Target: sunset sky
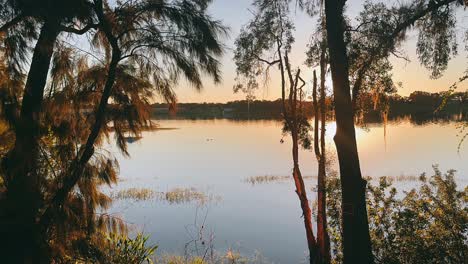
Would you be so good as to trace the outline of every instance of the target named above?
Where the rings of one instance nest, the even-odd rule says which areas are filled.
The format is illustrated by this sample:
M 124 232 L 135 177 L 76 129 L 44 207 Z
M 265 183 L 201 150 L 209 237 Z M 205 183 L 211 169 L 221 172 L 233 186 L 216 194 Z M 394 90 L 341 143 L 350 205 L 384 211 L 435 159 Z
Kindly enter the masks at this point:
M 205 79 L 203 91 L 199 92 L 182 82 L 176 89 L 178 96 L 179 102 L 225 102 L 244 98 L 244 94 L 234 94 L 232 89 L 236 73 L 233 58 L 234 42 L 240 31 L 241 26 L 247 23 L 253 16 L 249 10 L 252 10 L 252 0 L 215 0 L 210 9 L 212 16 L 224 22 L 230 29 L 228 37 L 224 40 L 227 47 L 226 53 L 221 60 L 223 81 L 218 85 L 214 85 L 211 80 Z M 412 34 L 404 45 L 404 49 L 411 62 L 407 62 L 400 59 L 392 58 L 394 65 L 394 82 L 403 82 L 403 87 L 397 92 L 402 95 L 407 95 L 416 90 L 421 90 L 433 92 L 445 90 L 463 74 L 467 67 L 468 62 L 467 55 L 461 44 L 459 48 L 460 54 L 450 62 L 448 69 L 442 78 L 435 80 L 429 79 L 429 71 L 419 65 L 417 56 L 415 52 L 416 35 Z M 304 63 L 306 46 L 316 23 L 316 18 L 309 17 L 299 10 L 293 11 L 296 29 L 295 33 L 296 41 L 292 53 L 292 60 L 295 67 L 301 67 L 303 72 L 308 72 L 305 77 L 311 80 L 312 70 L 305 67 Z M 255 98 L 269 100 L 280 98 L 280 91 L 277 80 L 272 72 L 272 78 L 268 86 L 257 91 Z M 347 14 L 350 18 L 354 18 L 361 11 L 363 0 L 358 0 L 348 1 Z M 459 37 L 462 38 L 468 24 L 468 12 L 461 12 L 458 16 L 458 29 Z M 465 91 L 468 87 L 468 81 L 458 88 Z

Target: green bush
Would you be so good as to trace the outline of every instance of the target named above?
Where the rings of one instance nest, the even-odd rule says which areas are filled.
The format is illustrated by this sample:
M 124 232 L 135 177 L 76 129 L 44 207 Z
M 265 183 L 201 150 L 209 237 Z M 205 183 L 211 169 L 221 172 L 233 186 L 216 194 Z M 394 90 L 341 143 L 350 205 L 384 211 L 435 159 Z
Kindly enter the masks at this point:
M 420 178 L 420 185 L 415 189 L 399 194 L 388 179 L 384 177 L 380 179 L 378 185 L 368 184 L 367 196 L 369 223 L 374 255 L 376 263 L 395 264 L 406 263 L 410 264 L 437 263 L 464 263 L 468 256 L 467 233 L 468 210 L 467 206 L 468 198 L 468 187 L 458 191 L 454 178 L 454 170 L 442 174 L 437 167 L 434 167 L 434 175 L 428 178 L 423 174 Z M 328 180 L 328 205 L 329 229 L 332 245 L 333 263 L 342 263 L 341 222 L 341 193 L 340 182 L 338 178 L 334 177 Z
M 128 236 L 115 233 L 110 233 L 107 237 L 107 242 L 105 246 L 104 254 L 105 254 L 104 258 L 106 263 L 119 264 L 126 264 L 130 263 L 135 264 L 149 263 L 153 263 L 151 259 L 152 255 L 156 252 L 157 246 L 149 246 L 146 244 L 149 237 L 139 234 L 133 239 L 128 237 Z

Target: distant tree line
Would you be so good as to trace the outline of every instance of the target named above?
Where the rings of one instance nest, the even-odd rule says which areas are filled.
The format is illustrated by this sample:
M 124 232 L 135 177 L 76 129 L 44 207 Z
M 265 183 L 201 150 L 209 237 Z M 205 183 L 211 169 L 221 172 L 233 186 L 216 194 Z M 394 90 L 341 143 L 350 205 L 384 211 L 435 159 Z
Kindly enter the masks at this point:
M 252 119 L 282 119 L 282 112 L 281 99 L 276 100 L 256 100 L 250 101 L 250 108 L 247 100 L 238 100 L 225 103 L 179 103 L 175 111 L 170 111 L 168 103 L 156 103 L 152 104 L 153 116 L 160 118 L 162 117 L 183 118 L 237 118 L 242 119 L 250 117 Z M 446 92 L 436 92 L 432 93 L 423 91 L 414 91 L 408 96 L 402 96 L 397 94 L 387 95 L 385 99 L 389 106 L 389 118 L 391 119 L 407 115 L 415 115 L 421 118 L 445 117 L 459 113 L 464 121 L 468 112 L 468 91 L 462 92 L 458 92 L 447 95 Z M 369 122 L 381 121 L 380 110 L 374 107 L 375 97 L 372 93 L 362 93 L 359 99 L 359 103 L 364 111 L 365 120 Z M 312 101 L 303 101 L 304 113 L 307 117 L 312 117 L 314 110 Z M 333 98 L 327 95 L 326 102 L 328 110 L 333 109 Z M 444 101 L 446 101 L 445 106 L 441 107 Z

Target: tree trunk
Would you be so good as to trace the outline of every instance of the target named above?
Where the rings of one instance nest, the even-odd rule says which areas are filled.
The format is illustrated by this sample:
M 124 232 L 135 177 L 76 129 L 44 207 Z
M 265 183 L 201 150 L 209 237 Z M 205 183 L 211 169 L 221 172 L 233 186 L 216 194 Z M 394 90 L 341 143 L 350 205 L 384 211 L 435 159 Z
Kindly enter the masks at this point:
M 320 252 L 320 256 L 322 263 L 330 263 L 330 247 L 329 236 L 327 230 L 326 200 L 325 181 L 325 163 L 322 159 L 323 155 L 319 160 L 318 173 L 318 188 L 317 201 L 318 205 L 317 212 L 317 242 Z
M 298 141 L 298 136 L 297 131 L 292 131 L 293 151 L 293 160 L 294 164 L 293 171 L 293 177 L 295 184 L 296 189 L 296 193 L 300 201 L 302 211 L 303 215 L 304 223 L 309 252 L 310 264 L 317 263 L 317 245 L 316 240 L 313 233 L 312 220 L 311 211 L 309 203 L 307 196 L 305 185 L 303 179 L 299 166 L 298 157 L 298 148 L 299 150 Z
M 86 144 L 83 145 L 78 156 L 73 162 L 64 177 L 63 184 L 52 197 L 48 204 L 45 206 L 43 214 L 39 218 L 41 228 L 46 230 L 52 219 L 53 210 L 63 205 L 68 195 L 76 185 L 80 179 L 82 175 L 86 165 L 94 154 L 94 145 L 99 136 L 102 127 L 106 122 L 106 118 L 108 102 L 117 76 L 116 73 L 122 54 L 118 43 L 118 39 L 113 35 L 111 26 L 104 14 L 102 0 L 96 0 L 95 5 L 95 10 L 101 25 L 101 28 L 105 34 L 112 48 L 111 59 L 108 68 L 108 73 L 101 98 L 95 116 L 95 120 L 87 139 Z
M 326 74 L 326 63 L 325 52 L 326 46 L 324 46 L 322 52 L 322 56 L 320 65 L 321 69 L 320 100 L 321 131 L 320 140 L 321 149 L 322 153 L 319 165 L 319 187 L 322 196 L 320 204 L 321 204 L 323 217 L 322 217 L 323 247 L 322 251 L 323 257 L 325 263 L 331 263 L 330 242 L 329 235 L 327 229 L 328 228 L 326 210 L 326 159 L 327 161 L 326 154 L 325 138 L 326 128 L 326 115 L 327 117 L 326 104 L 325 82 Z
M 1 239 L 10 243 L 6 247 L 11 249 L 8 256 L 22 258 L 13 261 L 20 263 L 29 263 L 37 260 L 38 244 L 37 240 L 41 238 L 36 227 L 36 217 L 42 202 L 41 187 L 41 180 L 38 175 L 38 160 L 40 129 L 40 116 L 43 99 L 43 95 L 54 47 L 59 32 L 58 21 L 46 21 L 42 27 L 38 40 L 35 47 L 23 95 L 20 115 L 16 123 L 15 129 L 16 137 L 14 147 L 8 154 L 3 163 L 6 176 L 7 191 L 5 205 L 7 210 L 2 213 L 2 218 L 8 222 L 12 221 L 14 228 L 6 231 L 6 237 Z
M 286 51 L 284 64 L 280 58 L 281 85 L 282 91 L 282 108 L 284 120 L 290 129 L 291 130 L 293 165 L 293 177 L 296 189 L 296 193 L 300 201 L 302 211 L 304 220 L 304 224 L 306 232 L 306 237 L 308 245 L 310 264 L 316 263 L 318 250 L 316 240 L 313 233 L 311 210 L 307 196 L 306 190 L 302 175 L 299 166 L 299 141 L 297 115 L 297 85 L 300 71 L 297 72 L 295 80 L 293 79 L 291 70 L 289 64 L 287 52 Z M 290 94 L 288 100 L 286 100 L 285 93 L 286 88 L 285 79 L 285 71 L 288 75 L 290 80 Z M 281 46 L 278 41 L 278 51 L 279 57 L 282 58 L 281 51 Z M 288 102 L 291 113 L 288 112 L 288 108 L 286 106 L 286 102 Z
M 321 88 L 320 92 L 321 96 L 320 101 L 320 109 L 319 107 L 319 103 L 317 99 L 317 82 L 316 73 L 314 70 L 313 79 L 313 96 L 314 118 L 314 148 L 316 157 L 318 164 L 317 205 L 317 243 L 320 254 L 319 258 L 321 263 L 330 263 L 331 259 L 330 250 L 330 245 L 329 236 L 327 230 L 326 199 L 326 190 L 325 186 L 326 170 L 325 137 L 325 94 L 324 90 L 325 88 L 324 81 L 325 73 L 321 66 Z M 321 121 L 320 137 L 319 134 L 319 118 Z
M 298 71 L 294 80 L 292 77 L 292 73 L 289 66 L 287 68 L 291 82 L 290 95 L 289 99 L 291 111 L 291 116 L 289 121 L 291 128 L 292 144 L 293 166 L 293 176 L 296 188 L 296 192 L 299 198 L 303 215 L 309 252 L 309 259 L 311 264 L 318 262 L 318 254 L 319 253 L 316 240 L 313 234 L 312 220 L 312 216 L 305 185 L 299 166 L 299 127 L 300 125 L 298 121 L 298 104 L 297 100 L 298 90 L 298 83 L 300 71 Z M 287 53 L 284 56 L 288 66 L 289 64 Z
M 342 188 L 343 242 L 344 264 L 359 263 L 373 263 L 373 258 L 367 216 L 365 195 L 366 181 L 362 179 L 356 141 L 353 109 L 350 92 L 348 61 L 344 39 L 344 28 L 345 24 L 343 16 L 344 1 L 336 0 L 325 0 L 325 6 L 327 33 L 330 61 L 334 92 L 335 109 L 337 129 L 334 139 L 337 151 L 340 169 L 340 176 Z

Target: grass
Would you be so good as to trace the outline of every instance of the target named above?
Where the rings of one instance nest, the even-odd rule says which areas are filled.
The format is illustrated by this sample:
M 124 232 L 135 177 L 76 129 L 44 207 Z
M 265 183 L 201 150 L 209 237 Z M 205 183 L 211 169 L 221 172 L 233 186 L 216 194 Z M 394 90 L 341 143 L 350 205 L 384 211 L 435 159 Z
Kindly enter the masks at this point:
M 200 191 L 195 188 L 176 188 L 164 193 L 162 198 L 166 201 L 171 204 L 179 204 L 186 203 L 194 201 L 199 203 L 204 204 L 211 201 L 216 201 L 221 200 L 219 196 L 208 195 Z
M 128 188 L 130 189 L 121 190 L 115 193 L 112 193 L 111 196 L 112 199 L 129 200 L 133 200 L 137 201 L 148 200 L 156 196 L 156 192 L 153 191 L 153 190 L 145 188 Z
M 253 185 L 260 184 L 264 184 L 274 182 L 286 181 L 291 179 L 292 181 L 292 176 L 284 176 L 266 175 L 263 175 L 259 176 L 252 176 L 245 179 L 244 181 Z M 309 176 L 303 176 L 303 179 L 310 179 L 315 178 L 317 177 Z
M 112 199 L 129 200 L 140 201 L 154 199 L 168 202 L 170 204 L 182 204 L 192 202 L 196 202 L 200 204 L 205 204 L 209 202 L 216 202 L 221 200 L 221 196 L 209 195 L 192 187 L 193 188 L 175 188 L 165 192 L 157 192 L 147 188 L 132 188 L 121 190 L 110 194 Z M 265 184 L 275 182 L 280 182 L 292 180 L 292 176 L 261 175 L 262 176 L 254 176 L 246 178 L 244 181 L 252 185 L 261 184 Z M 413 181 L 418 181 L 420 176 L 406 175 L 402 175 L 398 176 L 384 176 L 389 180 L 394 182 Z M 304 179 L 311 179 L 316 178 L 316 176 L 303 176 Z M 366 179 L 374 180 L 378 180 L 378 178 L 366 177 Z M 2 182 L 0 178 L 0 189 L 2 185 Z
M 264 175 L 260 175 L 262 176 L 257 176 L 247 177 L 244 181 L 244 182 L 249 183 L 253 185 L 260 184 L 265 184 L 275 182 L 280 182 L 287 181 L 291 179 L 292 181 L 292 176 L 286 176 Z M 394 182 L 413 181 L 418 181 L 420 176 L 408 175 L 401 175 L 399 176 L 384 176 L 389 180 L 390 180 Z M 382 177 L 371 177 L 369 176 L 364 178 L 372 180 L 377 180 Z M 304 179 L 310 179 L 317 178 L 317 176 L 303 176 Z
M 221 199 L 219 196 L 209 195 L 197 190 L 196 188 L 175 188 L 169 191 L 165 192 L 156 192 L 150 189 L 146 188 L 129 188 L 115 192 L 110 195 L 112 199 L 128 200 L 141 201 L 146 200 L 155 199 L 168 202 L 170 204 L 180 204 L 192 202 L 196 202 L 202 204 L 213 201 L 218 201 Z
M 224 253 L 215 252 L 212 256 L 206 255 L 205 257 L 197 256 L 181 256 L 164 254 L 160 256 L 155 257 L 154 262 L 156 264 L 262 264 L 271 263 L 266 260 L 260 253 L 256 252 L 253 256 L 249 257 L 242 256 L 240 253 L 233 250 L 228 250 Z

